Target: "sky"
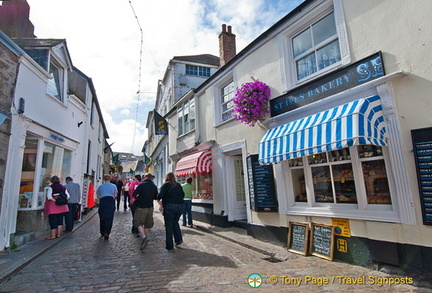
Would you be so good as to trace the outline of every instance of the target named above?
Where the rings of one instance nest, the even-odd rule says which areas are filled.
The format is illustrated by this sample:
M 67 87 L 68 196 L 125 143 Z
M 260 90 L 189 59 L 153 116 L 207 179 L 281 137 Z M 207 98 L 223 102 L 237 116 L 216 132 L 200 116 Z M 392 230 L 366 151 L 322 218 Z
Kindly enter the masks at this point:
M 207 54 L 219 55 L 218 37 L 222 24 L 231 25 L 236 38 L 237 53 L 301 3 L 304 0 L 115 0 L 27 0 L 30 6 L 30 19 L 35 28 L 35 35 L 39 38 L 52 38 L 65 39 L 74 66 L 92 79 L 109 137 L 108 142 L 113 144 L 111 148 L 115 152 L 125 152 L 142 155 L 141 149 L 148 137 L 146 126 L 148 112 L 154 108 L 158 80 L 162 79 L 170 59 L 176 56 Z

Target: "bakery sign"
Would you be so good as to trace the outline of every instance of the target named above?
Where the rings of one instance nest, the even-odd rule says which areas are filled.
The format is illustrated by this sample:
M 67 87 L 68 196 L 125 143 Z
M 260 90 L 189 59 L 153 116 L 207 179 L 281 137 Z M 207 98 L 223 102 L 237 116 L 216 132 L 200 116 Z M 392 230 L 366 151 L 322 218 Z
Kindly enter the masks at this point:
M 290 91 L 285 94 L 270 100 L 271 118 L 309 104 L 342 91 L 370 81 L 385 75 L 381 52 L 378 52 L 345 68 L 332 72 L 317 80 L 310 82 L 305 85 Z

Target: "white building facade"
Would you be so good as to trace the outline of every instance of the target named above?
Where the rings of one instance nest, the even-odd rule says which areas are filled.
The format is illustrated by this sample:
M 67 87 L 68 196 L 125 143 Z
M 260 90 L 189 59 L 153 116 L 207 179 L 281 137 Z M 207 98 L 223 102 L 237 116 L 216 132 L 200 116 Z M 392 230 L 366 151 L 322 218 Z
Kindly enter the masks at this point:
M 247 221 L 249 234 L 286 244 L 290 222 L 335 226 L 338 221 L 343 222 L 349 233 L 336 232 L 336 243 L 346 243 L 343 247 L 335 246 L 335 258 L 366 266 L 374 262 L 386 263 L 406 267 L 430 269 L 432 235 L 428 172 L 432 170 L 428 155 L 431 136 L 431 103 L 430 88 L 432 77 L 428 62 L 430 55 L 430 39 L 425 37 L 432 26 L 426 12 L 432 8 L 428 1 L 407 2 L 391 1 L 310 0 L 303 3 L 261 35 L 194 91 L 200 137 L 202 141 L 214 141 L 212 148 L 212 214 L 222 218 L 218 222 Z M 227 114 L 227 94 L 255 78 L 265 83 L 271 88 L 270 115 L 264 123 L 251 128 L 235 120 Z M 263 179 L 273 181 L 257 190 L 254 180 L 258 175 L 252 167 L 255 161 L 255 166 L 267 166 Z M 402 24 L 399 19 L 409 19 L 411 25 Z
M 51 176 L 58 175 L 65 184 L 65 176 L 71 176 L 82 188 L 82 208 L 88 207 L 88 187 L 90 183 L 97 185 L 102 179 L 104 149 L 108 136 L 91 80 L 76 69 L 72 65 L 65 40 L 41 39 L 15 39 L 14 43 L 20 46 L 25 52 L 21 55 L 11 111 L 11 131 L 3 189 L 2 208 L 0 216 L 1 248 L 18 246 L 35 236 L 36 232 L 47 230 L 47 222 L 43 212 L 46 187 L 50 185 Z

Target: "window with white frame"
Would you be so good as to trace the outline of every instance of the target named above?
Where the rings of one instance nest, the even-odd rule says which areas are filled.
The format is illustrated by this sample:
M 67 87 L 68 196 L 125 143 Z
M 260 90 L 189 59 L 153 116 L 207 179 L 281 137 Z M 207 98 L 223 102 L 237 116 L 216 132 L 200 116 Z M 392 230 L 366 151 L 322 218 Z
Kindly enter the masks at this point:
M 283 51 L 280 51 L 281 57 L 284 61 L 285 65 L 287 79 L 286 90 L 288 91 L 299 84 L 309 81 L 311 79 L 327 73 L 332 70 L 338 68 L 351 62 L 351 58 L 343 8 L 342 0 L 334 0 L 330 1 L 321 1 L 318 5 L 309 7 L 302 11 L 298 19 L 288 27 L 281 36 Z
M 191 75 L 203 77 L 210 77 L 210 68 L 206 67 L 190 65 L 186 65 L 186 73 L 187 75 Z
M 47 94 L 55 98 L 60 101 L 63 101 L 63 70 L 53 59 L 50 63 L 49 69 L 49 73 L 52 77 L 48 80 L 47 89 Z
M 293 58 L 295 65 L 297 80 L 301 80 L 334 64 L 341 61 L 341 55 L 338 36 L 336 28 L 334 13 L 332 12 L 316 22 L 308 26 L 304 31 L 293 37 L 291 42 L 292 46 Z
M 371 208 L 376 209 L 377 207 L 386 210 L 391 209 L 392 201 L 390 193 L 390 189 L 383 152 L 385 148 L 379 146 L 365 145 L 341 149 L 300 158 L 292 159 L 288 161 L 292 182 L 294 201 L 296 205 L 303 203 L 307 203 L 309 207 L 324 206 L 344 207 L 357 208 L 359 204 L 366 209 Z
M 177 112 L 178 118 L 178 136 L 182 135 L 186 133 L 195 129 L 195 102 L 194 98 L 193 98 L 188 101 L 180 105 Z
M 226 84 L 220 88 L 220 93 L 221 113 L 222 121 L 226 121 L 232 118 L 233 100 L 235 94 L 234 83 L 235 82 L 231 81 Z

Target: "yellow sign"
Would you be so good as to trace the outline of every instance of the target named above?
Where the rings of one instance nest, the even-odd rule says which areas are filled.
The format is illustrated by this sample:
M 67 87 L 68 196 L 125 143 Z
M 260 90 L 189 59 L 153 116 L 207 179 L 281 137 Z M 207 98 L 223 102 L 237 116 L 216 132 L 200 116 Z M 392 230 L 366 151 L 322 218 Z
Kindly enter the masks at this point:
M 333 218 L 332 220 L 332 224 L 335 228 L 335 235 L 340 236 L 347 237 L 351 237 L 350 227 L 349 224 L 349 220 L 347 219 L 343 219 Z
M 339 239 L 341 238 L 337 239 L 337 247 L 338 251 L 344 252 L 347 253 L 348 251 L 348 242 L 344 239 Z

